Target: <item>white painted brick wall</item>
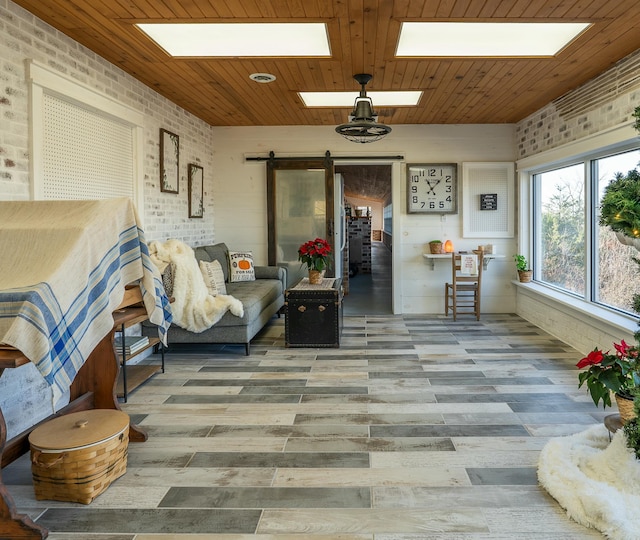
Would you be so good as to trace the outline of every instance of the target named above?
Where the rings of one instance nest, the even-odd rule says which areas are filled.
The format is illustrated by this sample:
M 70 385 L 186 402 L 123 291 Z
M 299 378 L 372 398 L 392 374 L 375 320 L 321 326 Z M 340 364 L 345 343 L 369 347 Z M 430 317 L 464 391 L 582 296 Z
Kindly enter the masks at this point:
M 29 89 L 26 80 L 26 59 L 37 60 L 65 75 L 144 113 L 144 220 L 146 240 L 178 238 L 191 245 L 208 244 L 214 242 L 213 171 L 212 128 L 205 123 L 137 81 L 112 64 L 70 39 L 9 0 L 0 0 L 0 200 L 28 200 L 30 196 L 28 120 Z M 14 436 L 49 414 L 50 395 L 41 377 L 38 385 L 30 365 L 16 370 L 6 370 L 0 381 L 0 404 L 7 419 L 9 437 Z M 167 129 L 180 136 L 180 175 L 179 194 L 161 193 L 159 186 L 159 127 Z M 204 219 L 188 219 L 188 163 L 197 163 L 204 168 Z
M 148 240 L 178 238 L 193 246 L 214 242 L 213 172 L 212 127 L 174 104 L 94 53 L 80 45 L 9 0 L 0 0 L 0 200 L 24 200 L 30 198 L 28 119 L 29 90 L 25 75 L 25 59 L 34 59 L 44 63 L 65 75 L 144 113 L 145 146 L 144 153 L 144 212 L 145 232 Z M 167 129 L 180 136 L 180 171 L 179 194 L 161 193 L 159 186 L 159 127 Z M 188 163 L 196 163 L 204 168 L 204 219 L 188 218 Z

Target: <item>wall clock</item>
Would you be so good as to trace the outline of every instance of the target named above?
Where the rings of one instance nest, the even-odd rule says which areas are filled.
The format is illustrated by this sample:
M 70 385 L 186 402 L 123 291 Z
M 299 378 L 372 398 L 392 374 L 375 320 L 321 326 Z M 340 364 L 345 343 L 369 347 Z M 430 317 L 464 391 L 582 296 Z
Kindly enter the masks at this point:
M 446 164 L 407 164 L 407 213 L 432 213 L 436 214 L 457 213 L 458 185 L 457 164 L 453 163 Z

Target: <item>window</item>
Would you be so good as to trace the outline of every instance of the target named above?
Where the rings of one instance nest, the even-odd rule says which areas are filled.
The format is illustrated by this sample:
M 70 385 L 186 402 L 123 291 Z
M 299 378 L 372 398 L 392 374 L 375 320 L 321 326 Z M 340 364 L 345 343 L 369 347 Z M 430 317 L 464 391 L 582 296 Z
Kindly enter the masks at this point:
M 633 261 L 633 257 L 639 257 L 640 253 L 634 248 L 623 244 L 618 241 L 614 232 L 607 226 L 602 227 L 598 226 L 599 216 L 596 212 L 595 226 L 596 230 L 596 249 L 597 253 L 595 279 L 595 301 L 607 305 L 626 311 L 631 311 L 630 307 L 633 295 L 640 291 L 640 273 L 638 265 Z M 640 161 L 640 150 L 635 150 L 594 160 L 592 164 L 593 170 L 593 177 L 597 182 L 598 202 L 601 198 L 605 188 L 618 172 L 624 173 L 635 168 Z
M 585 294 L 585 209 L 584 200 L 585 188 L 584 165 L 581 163 L 539 174 L 534 177 L 540 202 L 540 212 L 535 214 L 540 216 L 539 232 L 539 280 L 580 295 Z
M 633 258 L 640 257 L 640 253 L 635 248 L 622 244 L 610 229 L 599 225 L 599 203 L 605 188 L 617 172 L 625 173 L 640 164 L 640 150 L 634 149 L 604 155 L 595 153 L 578 162 L 569 163 L 550 170 L 542 170 L 533 174 L 534 227 L 533 239 L 536 280 L 588 301 L 628 313 L 633 313 L 631 306 L 632 297 L 640 291 L 640 268 Z

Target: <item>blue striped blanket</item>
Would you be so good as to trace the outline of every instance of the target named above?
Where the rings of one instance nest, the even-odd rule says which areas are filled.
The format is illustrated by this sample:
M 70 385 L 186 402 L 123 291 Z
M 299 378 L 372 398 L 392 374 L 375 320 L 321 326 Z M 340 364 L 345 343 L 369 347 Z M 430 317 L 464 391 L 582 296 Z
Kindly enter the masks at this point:
M 113 327 L 113 312 L 122 301 L 126 285 L 137 282 L 141 290 L 144 304 L 151 321 L 158 325 L 159 336 L 166 344 L 166 332 L 171 321 L 171 313 L 158 270 L 152 263 L 135 209 L 129 199 L 113 199 L 102 201 L 44 201 L 0 202 L 0 297 L 0 342 L 16 347 L 32 361 L 52 389 L 54 403 L 69 387 L 75 376 L 95 347 Z

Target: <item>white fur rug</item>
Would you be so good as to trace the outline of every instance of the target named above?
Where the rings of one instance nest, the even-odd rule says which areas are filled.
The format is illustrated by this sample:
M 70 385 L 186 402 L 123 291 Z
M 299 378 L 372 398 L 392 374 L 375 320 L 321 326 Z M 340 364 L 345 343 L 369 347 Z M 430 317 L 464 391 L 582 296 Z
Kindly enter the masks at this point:
M 627 448 L 623 430 L 618 430 L 610 444 L 607 430 L 602 424 L 571 436 L 551 439 L 543 449 L 539 458 L 538 477 L 540 484 L 566 509 L 569 516 L 582 525 L 599 530 L 609 538 L 619 540 L 640 540 L 640 463 L 631 450 Z
M 173 323 L 192 332 L 199 333 L 209 328 L 219 321 L 227 311 L 238 317 L 243 317 L 244 313 L 242 302 L 230 295 L 221 295 L 213 296 L 209 294 L 192 248 L 178 240 L 172 239 L 162 243 L 155 241 L 149 242 L 149 248 L 151 259 L 162 272 L 169 262 L 174 264 L 173 302 L 171 306 L 173 318 Z

